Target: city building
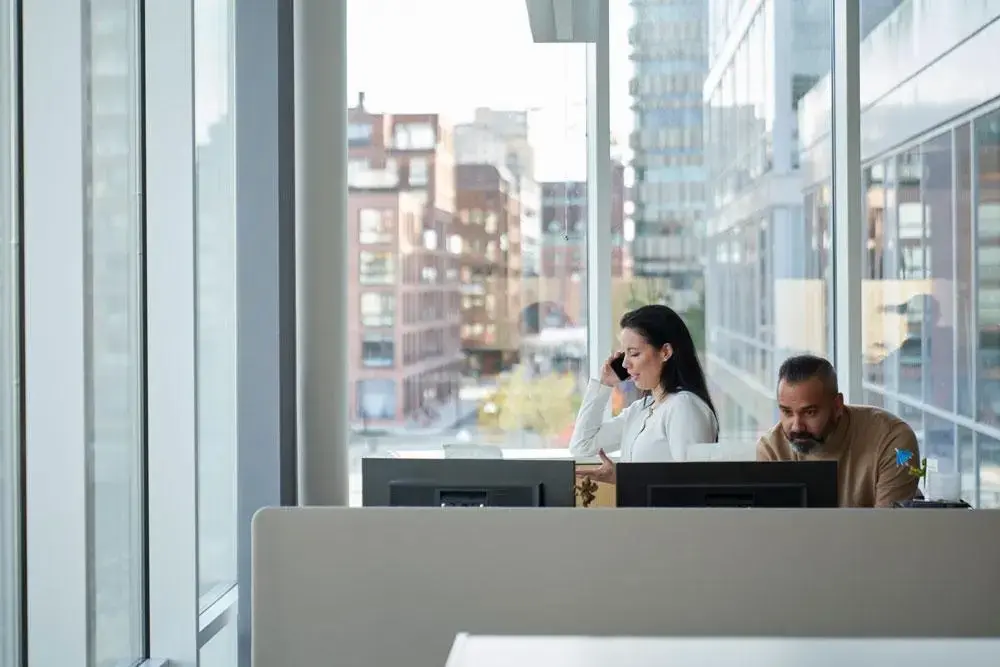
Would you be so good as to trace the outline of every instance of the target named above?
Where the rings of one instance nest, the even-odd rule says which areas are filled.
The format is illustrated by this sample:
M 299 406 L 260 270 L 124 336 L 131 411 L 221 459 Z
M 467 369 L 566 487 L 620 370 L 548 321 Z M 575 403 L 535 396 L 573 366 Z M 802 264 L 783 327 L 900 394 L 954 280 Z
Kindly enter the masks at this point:
M 447 240 L 448 251 L 461 256 L 462 305 L 461 310 L 461 342 L 470 375 L 489 377 L 512 368 L 520 360 L 520 337 L 519 322 L 523 305 L 522 298 L 521 210 L 517 180 L 507 168 L 490 164 L 459 164 L 456 168 L 456 198 L 459 223 Z
M 635 276 L 647 278 L 660 278 L 669 302 L 679 309 L 686 309 L 700 302 L 703 289 L 703 240 L 705 216 L 705 189 L 706 175 L 704 162 L 702 89 L 707 71 L 707 2 L 703 0 L 632 0 L 633 22 L 629 32 L 633 77 L 629 84 L 635 126 L 630 139 L 634 177 L 634 240 L 632 246 Z
M 543 224 L 541 236 L 539 275 L 535 292 L 528 303 L 538 303 L 537 324 L 528 326 L 550 327 L 583 326 L 587 320 L 586 277 L 587 249 L 587 183 L 583 181 L 555 181 L 541 183 Z M 631 262 L 630 251 L 624 235 L 625 205 L 626 200 L 625 167 L 620 161 L 613 161 L 611 172 L 611 225 L 612 245 L 610 249 L 612 279 L 627 277 Z
M 446 241 L 455 231 L 455 177 L 452 134 L 448 125 L 436 114 L 372 114 L 365 108 L 363 95 L 349 112 L 348 211 L 348 237 L 352 248 L 349 272 L 353 282 L 347 297 L 352 318 L 349 344 L 353 421 L 366 427 L 370 424 L 433 423 L 440 409 L 456 397 L 461 373 L 459 258 L 447 250 Z
M 498 110 L 481 107 L 476 109 L 472 122 L 456 125 L 454 130 L 455 142 L 455 159 L 457 164 L 485 164 L 506 168 L 515 180 L 521 212 L 520 224 L 523 271 L 526 276 L 538 275 L 539 259 L 541 196 L 540 188 L 535 176 L 535 161 L 534 148 L 529 140 L 528 110 Z

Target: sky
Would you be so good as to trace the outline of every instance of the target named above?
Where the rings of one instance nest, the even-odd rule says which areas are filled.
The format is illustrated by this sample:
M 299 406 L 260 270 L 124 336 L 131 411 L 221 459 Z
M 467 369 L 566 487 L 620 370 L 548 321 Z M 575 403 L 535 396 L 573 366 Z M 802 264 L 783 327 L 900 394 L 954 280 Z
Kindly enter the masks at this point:
M 441 113 L 453 122 L 469 121 L 476 106 L 528 110 L 531 140 L 536 150 L 536 180 L 584 180 L 586 172 L 586 47 L 581 44 L 533 44 L 524 0 L 348 0 L 348 96 L 353 102 L 363 90 L 368 108 L 378 113 Z M 628 0 L 611 0 L 611 74 L 612 136 L 625 148 L 632 121 L 629 109 L 628 80 L 631 74 L 627 39 L 630 11 Z

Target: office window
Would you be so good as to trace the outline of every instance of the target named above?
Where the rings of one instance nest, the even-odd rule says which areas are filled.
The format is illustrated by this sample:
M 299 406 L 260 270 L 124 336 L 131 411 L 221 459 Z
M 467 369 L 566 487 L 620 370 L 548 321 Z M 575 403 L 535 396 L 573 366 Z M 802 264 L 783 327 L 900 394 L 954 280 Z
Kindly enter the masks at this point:
M 370 420 L 393 420 L 397 414 L 396 385 L 395 381 L 388 379 L 369 379 L 357 381 L 356 388 L 357 419 L 363 424 Z
M 819 79 L 830 73 L 833 0 L 808 0 L 818 17 L 827 17 L 805 35 L 789 20 L 780 33 L 767 34 L 767 3 L 748 21 L 735 22 L 740 9 L 732 2 L 667 3 L 654 14 L 610 11 L 612 71 L 633 59 L 642 63 L 633 91 L 612 82 L 612 108 L 630 106 L 635 110 L 630 129 L 637 140 L 632 158 L 640 166 L 624 199 L 633 199 L 631 216 L 616 208 L 612 220 L 631 218 L 635 235 L 629 251 L 635 276 L 613 259 L 612 314 L 617 319 L 624 311 L 646 303 L 666 303 L 683 316 L 701 353 L 713 400 L 718 408 L 723 439 L 747 440 L 744 458 L 752 458 L 755 435 L 775 423 L 774 401 L 756 398 L 772 390 L 778 364 L 789 354 L 808 351 L 828 355 L 830 351 L 832 251 L 828 191 L 789 164 L 788 157 L 801 151 L 791 105 L 782 101 L 780 120 L 771 111 L 779 101 L 790 99 L 794 80 Z M 782 177 L 799 198 L 782 196 L 768 186 L 764 144 L 776 141 L 789 149 L 782 162 Z M 616 37 L 639 25 L 643 27 L 633 45 L 616 48 Z M 684 41 L 684 52 L 705 54 L 700 59 L 661 50 L 664 42 Z M 777 39 L 791 55 L 785 63 L 772 58 Z M 585 268 L 584 247 L 570 255 L 573 266 Z M 810 58 L 801 57 L 793 45 L 807 44 Z M 824 108 L 828 114 L 832 99 L 827 92 Z
M 198 443 L 198 528 L 199 600 L 202 611 L 235 584 L 237 563 L 236 477 L 237 421 L 236 243 L 235 165 L 232 56 L 233 52 L 232 0 L 199 0 L 194 6 L 194 52 L 197 203 L 196 218 L 196 263 Z
M 1000 195 L 1000 112 L 995 101 L 999 91 L 962 83 L 934 101 L 918 100 L 904 109 L 897 101 L 939 81 L 974 82 L 992 78 L 988 54 L 996 38 L 975 31 L 994 18 L 973 2 L 964 3 L 963 11 L 928 3 L 862 3 L 862 33 L 867 35 L 860 64 L 864 177 L 864 223 L 862 324 L 864 368 L 864 400 L 903 417 L 915 431 L 923 452 L 942 473 L 959 475 L 962 498 L 981 508 L 1000 507 L 1000 446 L 991 436 L 1000 423 Z M 811 108 L 811 91 L 800 99 L 799 128 L 825 127 L 829 109 Z M 948 26 L 953 16 L 963 17 L 963 28 Z
M 20 324 L 18 301 L 19 286 L 17 261 L 9 241 L 13 237 L 18 205 L 15 194 L 18 177 L 16 173 L 17 158 L 14 131 L 17 105 L 15 78 L 16 31 L 12 3 L 0 3 L 0 118 L 5 119 L 0 125 L 0 256 L 0 664 L 11 665 L 20 664 L 21 609 L 20 570 L 22 554 L 20 548 L 20 482 L 19 435 L 21 428 L 20 399 L 17 393 L 19 370 L 18 329 Z
M 429 176 L 428 173 L 428 161 L 424 158 L 419 158 L 415 157 L 410 159 L 409 166 L 409 182 L 411 186 L 423 186 L 427 185 Z
M 1000 270 L 995 262 L 1000 246 L 1000 109 L 973 121 L 973 156 L 976 178 L 974 214 L 977 223 L 974 247 L 978 249 L 977 276 L 977 342 L 976 372 L 977 421 L 996 427 L 1000 425 Z M 1000 507 L 1000 444 L 990 437 L 979 435 L 979 459 L 977 463 L 980 491 L 980 507 Z
M 393 284 L 395 280 L 395 254 L 387 251 L 361 251 L 359 256 L 360 260 L 360 283 L 365 284 Z
M 555 49 L 531 43 L 524 24 L 525 6 L 505 0 L 479 0 L 475 3 L 429 0 L 420 12 L 411 12 L 405 0 L 349 0 L 348 78 L 364 81 L 365 44 L 384 41 L 387 18 L 406 16 L 407 27 L 393 42 L 420 61 L 420 87 L 413 87 L 412 67 L 384 71 L 386 90 L 396 90 L 391 103 L 378 109 L 396 117 L 390 131 L 392 149 L 427 152 L 400 157 L 409 163 L 409 185 L 418 188 L 433 177 L 434 187 L 419 190 L 427 199 L 418 217 L 423 228 L 399 247 L 398 269 L 390 256 L 376 269 L 373 247 L 359 245 L 350 255 L 361 257 L 356 279 L 361 285 L 386 284 L 413 298 L 413 323 L 415 334 L 409 355 L 404 344 L 392 370 L 372 370 L 352 352 L 351 380 L 360 382 L 391 374 L 394 385 L 383 386 L 388 408 L 363 412 L 361 399 L 376 391 L 368 385 L 353 385 L 360 394 L 354 427 L 380 410 L 399 432 L 415 423 L 441 434 L 421 441 L 420 449 L 439 449 L 463 432 L 471 439 L 529 447 L 566 446 L 588 371 L 586 318 L 580 317 L 586 297 L 586 282 L 573 282 L 569 271 L 560 268 L 548 279 L 527 278 L 522 238 L 533 232 L 537 243 L 542 190 L 567 193 L 560 200 L 582 200 L 586 189 L 575 187 L 586 178 L 586 46 L 571 43 Z M 454 165 L 460 156 L 479 156 L 505 171 L 520 170 L 518 188 L 507 182 L 456 184 Z M 483 364 L 466 362 L 459 333 L 474 324 L 482 337 L 489 323 L 502 350 L 482 351 Z M 462 306 L 462 295 L 482 299 L 489 272 L 497 289 L 496 322 L 473 322 Z M 551 327 L 525 313 L 541 302 L 563 303 L 575 314 Z M 458 85 L 451 74 L 456 52 L 476 71 L 476 79 L 490 82 L 489 87 Z M 480 25 L 487 11 L 500 31 L 486 37 L 506 54 L 498 60 L 470 28 Z M 363 443 L 359 437 L 351 446 L 351 497 L 358 498 Z M 532 78 L 547 82 L 545 99 L 537 98 L 512 62 L 531 62 Z M 379 438 L 382 450 L 412 450 L 412 437 L 386 435 Z M 426 48 L 427 43 L 448 43 L 447 51 Z M 504 90 L 504 108 L 493 94 Z M 584 249 L 585 232 L 573 240 Z M 498 212 L 506 201 L 512 214 Z
M 88 566 L 91 665 L 128 664 L 143 656 L 145 648 L 143 478 L 144 387 L 143 348 L 142 209 L 139 202 L 143 155 L 141 102 L 142 59 L 139 5 L 131 0 L 85 0 L 84 16 L 89 17 L 82 68 L 89 110 L 83 120 L 88 159 L 85 171 L 89 176 L 84 204 L 85 244 L 86 376 L 89 472 Z M 109 108 L 123 109 L 125 114 L 104 112 Z
M 393 212 L 389 210 L 373 209 L 366 208 L 360 210 L 358 214 L 359 234 L 359 240 L 361 244 L 385 244 L 394 242 Z
M 374 368 L 391 367 L 394 363 L 394 338 L 392 334 L 376 333 L 365 333 L 362 337 L 362 364 L 366 367 Z
M 361 322 L 364 327 L 392 327 L 395 320 L 395 294 L 379 292 L 366 292 L 361 295 L 360 301 L 361 305 Z

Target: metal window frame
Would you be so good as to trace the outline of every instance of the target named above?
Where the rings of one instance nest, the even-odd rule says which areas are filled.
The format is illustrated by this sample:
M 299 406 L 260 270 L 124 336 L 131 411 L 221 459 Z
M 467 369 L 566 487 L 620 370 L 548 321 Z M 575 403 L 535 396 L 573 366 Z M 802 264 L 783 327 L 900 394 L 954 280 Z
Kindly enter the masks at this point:
M 297 504 L 296 322 L 295 263 L 294 30 L 293 3 L 287 0 L 239 0 L 234 7 L 234 57 L 236 144 L 238 393 L 237 464 L 237 576 L 239 596 L 237 617 L 239 665 L 249 667 L 251 642 L 251 524 L 254 514 L 262 507 Z
M 193 0 L 145 0 L 146 55 L 145 60 L 147 257 L 147 335 L 148 411 L 147 498 L 149 655 L 182 666 L 197 665 L 199 625 L 198 610 L 198 491 L 196 314 L 194 69 Z
M 85 160 L 83 119 L 87 110 L 82 82 L 81 55 L 84 51 L 84 11 L 80 0 L 36 0 L 22 5 L 22 119 L 24 396 L 25 480 L 27 619 L 27 658 L 32 665 L 76 665 L 90 650 L 88 615 L 88 543 L 86 415 L 84 257 Z
M 863 357 L 862 318 L 862 270 L 863 226 L 861 222 L 863 196 L 860 145 L 860 0 L 833 0 L 833 47 L 832 68 L 833 90 L 832 125 L 832 195 L 834 251 L 833 257 L 834 299 L 834 357 L 842 391 L 848 403 L 862 402 Z
M 612 253 L 611 214 L 612 178 L 610 146 L 611 136 L 610 113 L 610 30 L 609 1 L 604 0 L 596 3 L 597 19 L 597 43 L 586 43 L 586 51 L 587 193 L 587 226 L 586 230 L 587 274 L 587 304 L 588 363 L 591 377 L 599 378 L 604 361 L 613 350 L 614 340 L 612 329 L 612 278 L 611 273 Z

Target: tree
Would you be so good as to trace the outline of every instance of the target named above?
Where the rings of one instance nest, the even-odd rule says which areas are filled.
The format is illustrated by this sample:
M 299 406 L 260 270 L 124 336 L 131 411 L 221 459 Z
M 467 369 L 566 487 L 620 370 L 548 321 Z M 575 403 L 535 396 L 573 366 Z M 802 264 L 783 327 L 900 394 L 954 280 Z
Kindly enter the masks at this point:
M 479 427 L 510 431 L 527 430 L 546 436 L 558 436 L 573 425 L 581 400 L 575 377 L 570 374 L 553 374 L 534 376 L 524 367 L 518 367 L 500 382 L 496 392 L 481 404 L 478 413 Z

